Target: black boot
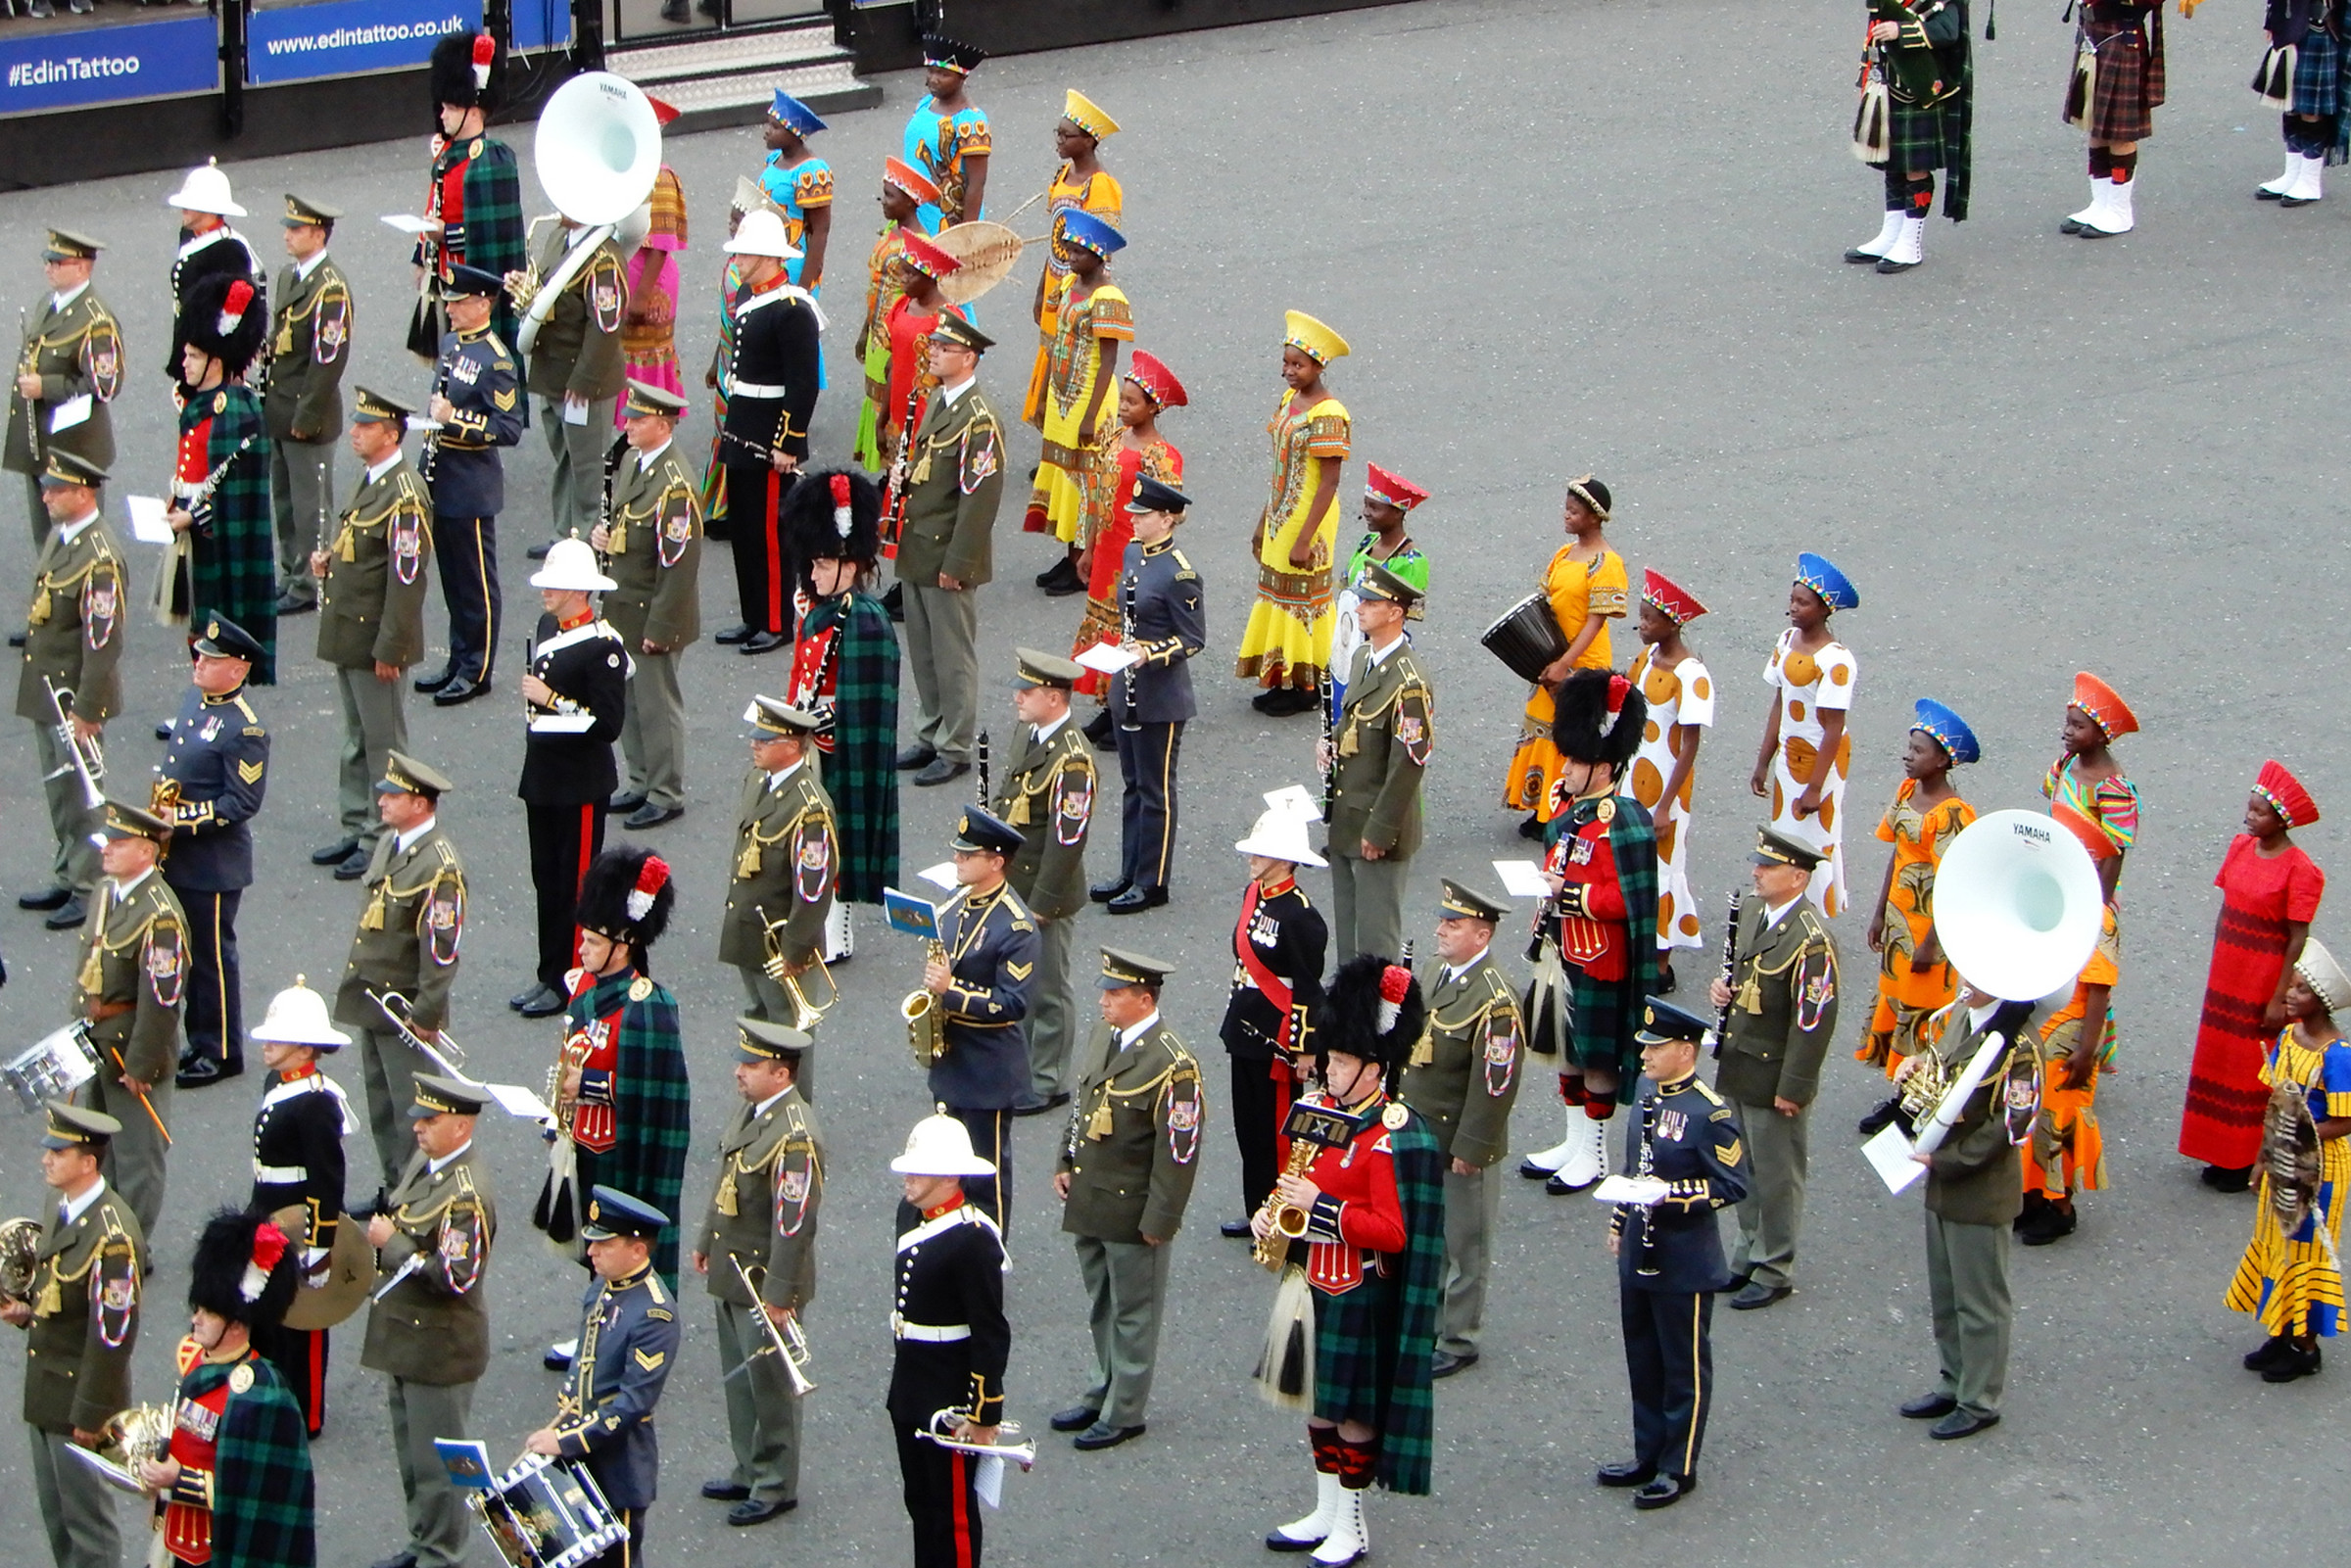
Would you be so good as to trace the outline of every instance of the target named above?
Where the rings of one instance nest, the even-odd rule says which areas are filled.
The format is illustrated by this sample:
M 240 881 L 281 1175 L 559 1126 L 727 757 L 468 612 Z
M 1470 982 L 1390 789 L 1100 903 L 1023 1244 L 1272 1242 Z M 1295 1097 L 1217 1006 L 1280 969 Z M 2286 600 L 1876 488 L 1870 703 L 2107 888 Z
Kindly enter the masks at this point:
M 2029 1235 L 2039 1225 L 2049 1206 L 2045 1193 L 2039 1190 L 2027 1190 L 2023 1196 L 2023 1207 L 2012 1223 L 2012 1232 L 2019 1240 Z
M 2291 1352 L 2292 1342 L 2289 1336 L 2279 1335 L 2269 1338 L 2260 1348 L 2243 1355 L 2241 1363 L 2245 1369 L 2252 1371 L 2265 1371 L 2279 1360 L 2281 1356 Z
M 2264 1383 L 2285 1383 L 2316 1374 L 2322 1369 L 2323 1359 L 2316 1340 L 2312 1339 L 2306 1344 L 2289 1340 L 2276 1360 L 2261 1372 Z
M 2029 1247 L 2046 1246 L 2074 1232 L 2078 1223 L 2078 1216 L 2070 1199 L 2044 1200 L 2040 1219 L 2034 1227 L 2021 1234 L 2022 1244 Z

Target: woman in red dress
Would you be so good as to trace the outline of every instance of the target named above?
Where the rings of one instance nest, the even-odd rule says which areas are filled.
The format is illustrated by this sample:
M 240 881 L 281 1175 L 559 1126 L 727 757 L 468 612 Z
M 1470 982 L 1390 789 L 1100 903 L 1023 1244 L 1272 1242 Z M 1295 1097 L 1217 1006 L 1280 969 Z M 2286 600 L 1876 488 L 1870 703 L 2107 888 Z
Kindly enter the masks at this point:
M 2285 1022 L 2284 995 L 2322 898 L 2326 876 L 2290 838 L 2289 830 L 2316 823 L 2320 814 L 2311 796 L 2287 770 L 2272 759 L 2264 763 L 2248 803 L 2241 832 L 2232 839 L 2215 881 L 2224 894 L 2188 1082 L 2179 1146 L 2182 1155 L 2204 1163 L 2203 1182 L 2223 1192 L 2244 1192 L 2259 1154 L 2270 1090 L 2260 1079 L 2267 1042 Z
M 1102 464 L 1093 476 L 1086 506 L 1092 516 L 1092 539 L 1084 553 L 1088 599 L 1072 650 L 1073 656 L 1105 641 L 1118 641 L 1122 624 L 1117 595 L 1126 547 L 1132 540 L 1132 523 L 1124 503 L 1132 496 L 1137 478 L 1144 475 L 1179 487 L 1183 474 L 1182 453 L 1161 435 L 1156 420 L 1164 409 L 1187 405 L 1188 396 L 1174 372 L 1149 352 L 1135 351 L 1121 385 L 1118 414 L 1124 430 L 1109 451 L 1116 461 Z M 1101 674 L 1088 670 L 1074 689 L 1106 701 L 1107 682 Z M 1085 729 L 1098 748 L 1110 747 L 1109 716 L 1106 707 Z

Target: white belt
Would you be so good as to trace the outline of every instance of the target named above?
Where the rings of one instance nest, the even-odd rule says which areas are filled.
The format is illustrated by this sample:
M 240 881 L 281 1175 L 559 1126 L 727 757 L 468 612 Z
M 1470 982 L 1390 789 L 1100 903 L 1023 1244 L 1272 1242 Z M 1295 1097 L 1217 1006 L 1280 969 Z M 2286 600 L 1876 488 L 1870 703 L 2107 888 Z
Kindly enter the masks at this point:
M 728 393 L 731 398 L 743 398 L 756 400 L 784 400 L 788 395 L 788 389 L 780 385 L 735 382 Z
M 893 1311 L 890 1322 L 893 1338 L 898 1340 L 937 1343 L 959 1342 L 970 1338 L 972 1331 L 968 1324 L 950 1325 L 930 1325 L 907 1322 L 900 1314 Z
M 279 1166 L 265 1165 L 256 1160 L 253 1166 L 254 1179 L 258 1183 L 267 1185 L 290 1185 L 306 1183 L 310 1175 L 307 1166 Z

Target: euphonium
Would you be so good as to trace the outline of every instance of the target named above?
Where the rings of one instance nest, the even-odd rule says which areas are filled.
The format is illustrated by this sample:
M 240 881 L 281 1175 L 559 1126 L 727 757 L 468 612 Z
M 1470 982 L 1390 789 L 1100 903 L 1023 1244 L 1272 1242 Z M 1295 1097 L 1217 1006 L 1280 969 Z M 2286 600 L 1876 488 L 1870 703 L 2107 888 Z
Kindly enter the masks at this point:
M 937 998 L 925 986 L 910 991 L 901 1001 L 900 1013 L 907 1026 L 909 1045 L 919 1066 L 929 1069 L 946 1050 L 942 1015 Z M 943 943 L 934 939 L 928 945 L 929 957 L 944 961 L 947 955 Z

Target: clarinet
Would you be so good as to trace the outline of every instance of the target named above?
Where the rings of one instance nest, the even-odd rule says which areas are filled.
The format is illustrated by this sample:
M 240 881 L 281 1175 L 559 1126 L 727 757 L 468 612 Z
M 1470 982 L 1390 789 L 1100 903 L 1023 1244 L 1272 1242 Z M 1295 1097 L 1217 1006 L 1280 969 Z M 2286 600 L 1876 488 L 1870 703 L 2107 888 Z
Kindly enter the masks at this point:
M 885 478 L 885 501 L 879 532 L 884 558 L 894 558 L 902 534 L 907 509 L 910 463 L 909 451 L 915 439 L 918 411 L 922 408 L 924 393 L 921 374 L 912 379 L 902 413 L 898 440 Z
M 1657 1094 L 1654 1088 L 1641 1104 L 1641 1147 L 1636 1172 L 1641 1177 L 1653 1177 L 1655 1170 L 1654 1138 L 1657 1106 Z M 1655 1260 L 1655 1240 L 1656 1212 L 1654 1205 L 1640 1211 L 1642 1237 L 1636 1260 L 1636 1274 L 1643 1277 L 1654 1277 L 1659 1272 Z
M 1720 979 L 1727 986 L 1732 986 L 1737 959 L 1737 934 L 1744 893 L 1733 889 L 1727 896 L 1728 906 Z M 1735 996 L 1719 1008 L 1713 1028 L 1712 1055 L 1719 1059 Z
M 1130 643 L 1134 638 L 1134 610 L 1139 569 L 1135 572 L 1125 572 L 1121 587 L 1122 602 L 1122 641 Z M 1126 699 L 1124 720 L 1121 725 L 1122 730 L 1130 733 L 1140 732 L 1142 726 L 1137 715 L 1134 698 L 1133 676 L 1136 664 L 1129 664 L 1116 677 L 1122 682 Z M 1327 818 L 1328 802 L 1326 797 L 1324 809 Z
M 433 483 L 440 447 L 442 432 L 436 429 L 427 439 L 417 466 L 417 475 L 429 491 Z M 445 354 L 437 363 L 435 378 L 427 403 L 428 417 L 432 400 L 446 396 L 449 373 L 448 357 Z
M 977 794 L 979 806 L 984 810 L 990 810 L 989 734 L 984 728 L 978 733 L 976 749 L 977 763 Z

